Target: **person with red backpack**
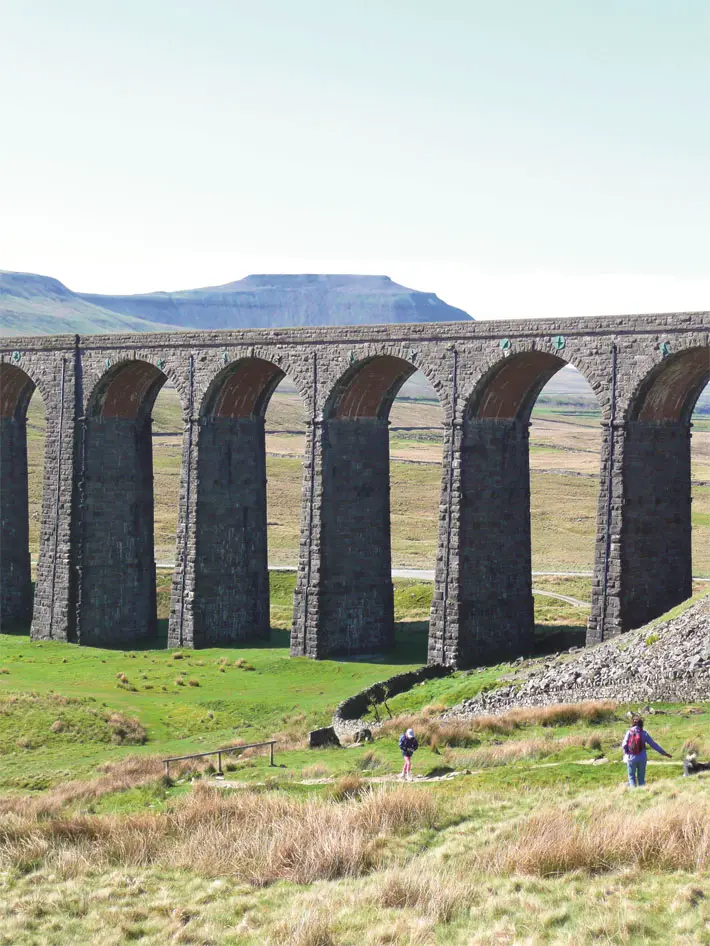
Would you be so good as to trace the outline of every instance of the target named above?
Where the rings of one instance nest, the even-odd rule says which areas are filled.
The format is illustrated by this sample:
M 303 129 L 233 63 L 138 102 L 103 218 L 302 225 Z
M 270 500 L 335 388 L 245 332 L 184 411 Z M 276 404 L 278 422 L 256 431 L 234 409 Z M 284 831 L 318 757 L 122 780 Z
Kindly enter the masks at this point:
M 637 716 L 632 718 L 632 725 L 626 734 L 622 743 L 622 747 L 624 754 L 624 760 L 627 765 L 629 786 L 633 788 L 645 785 L 645 775 L 647 760 L 646 746 L 649 746 L 665 757 L 671 758 L 671 754 L 662 749 L 643 728 L 643 719 Z

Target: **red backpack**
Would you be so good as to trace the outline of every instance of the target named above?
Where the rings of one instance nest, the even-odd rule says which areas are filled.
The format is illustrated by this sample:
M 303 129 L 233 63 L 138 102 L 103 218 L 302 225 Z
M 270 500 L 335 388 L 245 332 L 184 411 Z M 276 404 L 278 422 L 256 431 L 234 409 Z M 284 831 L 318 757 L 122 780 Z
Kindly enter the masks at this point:
M 630 730 L 627 742 L 627 755 L 638 755 L 642 753 L 644 749 L 644 743 L 642 730 L 636 727 L 635 727 Z

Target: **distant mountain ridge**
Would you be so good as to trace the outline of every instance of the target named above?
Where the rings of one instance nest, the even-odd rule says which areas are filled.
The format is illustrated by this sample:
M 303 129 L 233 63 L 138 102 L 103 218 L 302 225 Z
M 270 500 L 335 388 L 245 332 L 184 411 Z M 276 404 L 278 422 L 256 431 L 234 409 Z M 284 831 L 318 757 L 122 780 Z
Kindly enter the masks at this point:
M 0 335 L 163 331 L 170 329 L 226 329 L 375 324 L 446 321 L 469 321 L 471 317 L 463 311 L 445 303 L 433 293 L 422 292 L 399 285 L 386 276 L 354 275 L 253 275 L 224 285 L 176 292 L 157 292 L 127 296 L 74 292 L 55 279 L 38 275 L 0 271 Z
M 39 275 L 4 271 L 0 270 L 0 335 L 12 336 L 31 334 L 85 334 L 154 331 L 172 329 L 172 326 L 162 326 L 129 316 L 123 316 L 87 302 L 56 279 Z
M 399 285 L 386 276 L 319 274 L 288 275 L 263 274 L 247 276 L 243 279 L 219 286 L 169 293 L 160 292 L 128 296 L 110 296 L 94 294 L 80 294 L 84 300 L 121 314 L 183 327 L 222 329 L 254 327 L 296 327 L 322 325 L 355 325 L 431 321 L 470 321 L 468 314 L 443 302 L 433 293 L 420 292 Z

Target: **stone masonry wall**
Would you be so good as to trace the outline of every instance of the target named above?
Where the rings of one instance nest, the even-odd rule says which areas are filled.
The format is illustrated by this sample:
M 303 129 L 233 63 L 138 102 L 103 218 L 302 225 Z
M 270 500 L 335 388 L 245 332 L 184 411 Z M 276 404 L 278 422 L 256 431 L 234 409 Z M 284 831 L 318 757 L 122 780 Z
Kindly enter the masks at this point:
M 621 556 L 621 624 L 626 629 L 639 627 L 692 595 L 690 440 L 690 431 L 687 425 L 633 421 L 628 424 L 624 447 L 624 499 Z
M 134 420 L 90 418 L 86 421 L 84 483 L 79 525 L 83 544 L 80 576 L 82 607 L 77 619 L 76 639 L 80 644 L 130 647 L 136 641 L 156 635 L 156 599 L 153 533 L 153 495 L 151 418 Z
M 321 654 L 352 654 L 374 652 L 390 647 L 394 638 L 393 590 L 391 572 L 389 478 L 389 435 L 387 422 L 375 419 L 331 420 L 325 424 L 322 485 L 321 566 L 319 597 L 320 618 Z
M 0 512 L 0 629 L 18 623 L 29 623 L 32 612 L 32 595 L 29 542 L 26 424 L 24 418 L 2 417 L 0 421 L 0 479 L 2 494 Z
M 624 630 L 631 619 L 630 603 L 649 595 L 649 584 L 633 563 L 633 549 L 656 557 L 640 522 L 655 515 L 657 497 L 664 530 L 671 522 L 675 565 L 654 583 L 666 586 L 652 607 L 685 593 L 689 560 L 682 522 L 687 513 L 688 467 L 669 442 L 652 454 L 659 470 L 669 455 L 670 471 L 643 484 L 648 472 L 636 450 L 631 417 L 647 378 L 661 370 L 665 356 L 694 348 L 710 349 L 709 313 L 675 313 L 649 316 L 227 332 L 182 332 L 148 335 L 0 339 L 0 361 L 19 365 L 39 388 L 48 415 L 43 510 L 32 636 L 66 640 L 123 641 L 150 625 L 147 585 L 151 579 L 147 539 L 113 525 L 107 534 L 101 516 L 118 523 L 113 505 L 147 507 L 145 467 L 138 448 L 122 457 L 124 475 L 137 480 L 131 501 L 117 480 L 105 509 L 94 508 L 96 532 L 110 535 L 111 551 L 102 550 L 83 530 L 84 498 L 93 496 L 91 480 L 82 481 L 81 432 L 90 398 L 104 377 L 123 360 L 146 360 L 175 385 L 183 405 L 185 429 L 171 617 L 171 642 L 195 643 L 194 620 L 201 605 L 197 585 L 199 521 L 207 508 L 198 506 L 202 478 L 216 480 L 209 468 L 197 468 L 200 407 L 216 377 L 231 363 L 254 357 L 272 362 L 294 383 L 307 409 L 308 433 L 304 472 L 301 544 L 291 653 L 324 656 L 332 647 L 379 646 L 390 637 L 391 591 L 386 588 L 384 561 L 389 561 L 389 528 L 365 525 L 382 517 L 387 506 L 385 427 L 372 438 L 383 437 L 382 450 L 354 439 L 330 429 L 326 408 L 340 379 L 360 361 L 384 355 L 406 360 L 427 375 L 441 400 L 444 415 L 445 449 L 429 660 L 455 665 L 479 658 L 466 649 L 472 628 L 487 652 L 513 655 L 518 644 L 508 619 L 514 609 L 528 621 L 524 575 L 530 565 L 520 543 L 495 535 L 494 508 L 500 490 L 491 490 L 486 514 L 479 509 L 466 527 L 474 484 L 466 478 L 466 407 L 477 398 L 500 362 L 511 354 L 542 351 L 577 367 L 595 390 L 602 411 L 603 431 L 594 587 L 590 640 L 600 640 Z M 500 488 L 505 492 L 508 463 L 525 479 L 522 457 L 504 440 L 488 443 L 490 470 L 498 470 Z M 516 589 L 508 607 L 488 601 L 476 591 L 494 574 L 501 588 Z M 94 625 L 86 579 L 92 581 L 105 618 L 119 598 L 111 626 Z M 513 488 L 511 471 L 509 520 L 521 527 L 524 486 Z M 136 563 L 134 577 L 116 582 L 115 569 L 97 566 Z M 138 596 L 139 614 L 123 607 L 132 582 Z M 351 530 L 346 508 L 360 523 L 360 531 Z M 339 593 L 352 581 L 353 593 Z
M 267 557 L 266 488 L 264 419 L 219 419 L 204 420 L 200 426 L 197 444 L 198 464 L 196 519 L 197 535 L 193 646 L 219 646 L 269 637 L 269 587 Z
M 529 651 L 533 639 L 534 613 L 531 580 L 529 439 L 527 421 L 467 420 L 464 426 L 462 454 L 459 566 L 459 662 L 469 666 L 495 662 L 513 653 L 520 654 Z M 489 633 L 492 627 L 496 627 L 496 635 Z

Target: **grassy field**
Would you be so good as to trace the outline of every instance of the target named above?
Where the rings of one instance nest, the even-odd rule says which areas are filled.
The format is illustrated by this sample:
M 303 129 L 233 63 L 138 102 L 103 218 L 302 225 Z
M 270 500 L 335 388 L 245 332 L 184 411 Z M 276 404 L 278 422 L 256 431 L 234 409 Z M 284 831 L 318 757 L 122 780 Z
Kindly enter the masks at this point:
M 371 746 L 308 751 L 303 743 L 306 730 L 327 723 L 338 700 L 379 679 L 424 662 L 431 583 L 395 581 L 396 647 L 376 661 L 310 661 L 287 656 L 294 574 L 271 573 L 272 638 L 268 646 L 171 653 L 157 647 L 126 652 L 31 641 L 26 633 L 0 635 L 0 946 L 103 946 L 183 944 L 202 946 L 589 946 L 596 944 L 708 946 L 710 922 L 710 778 L 682 779 L 680 761 L 684 748 L 710 754 L 708 706 L 657 705 L 647 727 L 675 759 L 650 764 L 647 790 L 626 791 L 620 749 L 628 707 L 604 704 L 555 712 L 534 710 L 495 719 L 448 723 L 436 719 L 443 709 L 509 679 L 511 664 L 452 674 L 388 701 L 395 718 L 382 726 Z M 591 569 L 598 461 L 598 417 L 570 415 L 543 402 L 531 426 L 533 557 L 535 570 Z M 395 404 L 391 439 L 393 555 L 396 564 L 433 567 L 442 446 L 436 404 Z M 268 416 L 269 555 L 275 563 L 296 562 L 303 434 L 294 398 L 276 395 Z M 172 561 L 181 444 L 174 400 L 164 391 L 155 412 L 156 558 Z M 546 597 L 537 597 L 538 651 L 556 650 L 583 639 L 588 610 Z M 274 769 L 261 751 L 234 756 L 218 781 L 209 762 L 181 764 L 166 781 L 160 758 L 272 737 L 279 739 Z M 710 573 L 710 488 L 694 486 L 695 571 Z M 42 420 L 33 404 L 30 435 L 32 544 L 36 552 L 39 518 Z M 414 759 L 419 781 L 407 786 L 392 781 L 401 764 L 396 735 L 413 723 L 423 744 Z M 590 601 L 591 579 L 535 576 L 535 587 Z M 708 480 L 710 429 L 703 420 L 694 439 L 694 478 Z M 169 607 L 170 569 L 158 570 L 158 610 L 163 634 Z
M 533 570 L 591 570 L 593 558 L 599 459 L 599 416 L 590 410 L 574 410 L 541 401 L 533 414 L 531 429 L 531 507 Z M 397 400 L 391 412 L 391 492 L 393 565 L 434 568 L 441 475 L 441 410 L 437 403 Z M 267 489 L 270 561 L 275 564 L 295 565 L 297 561 L 304 435 L 303 411 L 297 395 L 276 392 L 267 411 Z M 182 428 L 175 390 L 163 389 L 154 408 L 155 537 L 157 562 L 174 561 Z M 710 417 L 698 415 L 693 430 L 693 549 L 695 574 L 710 577 Z M 29 411 L 30 541 L 34 555 L 38 547 L 42 474 L 43 417 L 41 400 L 35 395 Z
M 132 748 L 103 744 L 106 763 L 94 778 L 31 795 L 0 795 L 0 944 L 143 944 L 151 946 L 168 942 L 244 946 L 383 946 L 387 944 L 589 946 L 593 943 L 705 946 L 710 915 L 707 892 L 710 875 L 710 778 L 682 779 L 679 759 L 685 746 L 708 753 L 708 707 L 659 704 L 647 727 L 675 760 L 650 764 L 646 790 L 628 793 L 618 745 L 626 728 L 625 707 L 599 703 L 570 709 L 533 710 L 450 725 L 431 718 L 453 697 L 505 678 L 506 666 L 424 685 L 429 704 L 397 708 L 406 713 L 379 730 L 372 746 L 324 750 L 278 749 L 274 769 L 259 755 L 229 763 L 223 781 L 214 781 L 209 769 L 184 768 L 166 783 L 160 763 Z M 101 733 L 91 702 L 52 704 L 50 693 L 24 698 L 23 717 L 37 722 L 69 752 L 81 732 Z M 416 783 L 401 786 L 390 781 L 400 765 L 396 734 L 412 722 L 423 744 L 415 757 Z M 63 719 L 65 731 L 44 724 Z M 24 748 L 25 758 L 42 750 Z M 38 644 L 43 657 L 53 648 Z
M 11 697 L 0 713 L 0 788 L 40 788 L 66 778 L 86 774 L 98 763 L 136 751 L 130 732 L 125 741 L 114 738 L 111 717 L 136 718 L 145 736 L 140 752 L 181 755 L 238 739 L 252 741 L 278 734 L 287 741 L 328 722 L 338 701 L 369 684 L 426 662 L 428 619 L 432 593 L 431 583 L 402 580 L 395 581 L 396 648 L 374 661 L 317 661 L 288 657 L 294 573 L 271 573 L 272 633 L 269 646 L 168 652 L 161 646 L 125 652 L 47 642 L 31 642 L 26 632 L 0 635 L 0 697 Z M 574 643 L 583 640 L 587 611 L 551 598 L 538 598 L 541 649 L 555 649 L 555 630 Z M 165 569 L 158 576 L 158 609 L 162 632 L 166 631 L 171 573 Z M 580 594 L 589 587 L 579 580 Z

